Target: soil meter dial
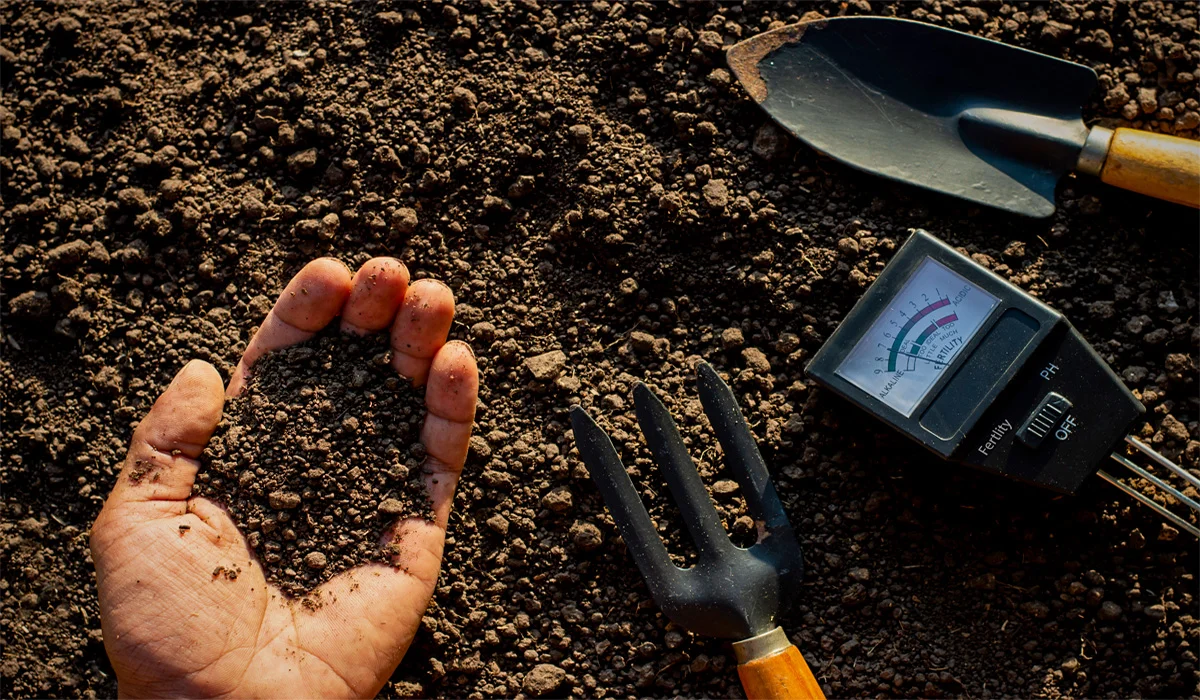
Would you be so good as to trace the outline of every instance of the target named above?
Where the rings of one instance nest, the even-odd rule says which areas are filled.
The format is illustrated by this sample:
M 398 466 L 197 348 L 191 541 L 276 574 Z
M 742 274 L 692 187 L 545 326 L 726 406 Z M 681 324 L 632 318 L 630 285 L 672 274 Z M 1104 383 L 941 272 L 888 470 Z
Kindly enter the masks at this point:
M 1000 300 L 932 258 L 926 258 L 835 370 L 838 375 L 864 391 L 871 393 L 891 408 L 909 417 L 970 340 L 977 333 Z
M 916 230 L 812 360 L 806 371 L 817 381 L 947 459 L 1070 494 L 1110 456 L 1196 509 L 1200 506 L 1112 450 L 1124 440 L 1199 488 L 1197 479 L 1126 434 L 1145 409 L 1073 327 L 1057 312 L 922 230 Z M 1149 499 L 1101 471 L 1100 475 L 1146 504 Z M 1164 516 L 1196 533 L 1195 527 L 1166 510 Z M 1150 501 L 1149 505 L 1164 514 L 1162 506 Z

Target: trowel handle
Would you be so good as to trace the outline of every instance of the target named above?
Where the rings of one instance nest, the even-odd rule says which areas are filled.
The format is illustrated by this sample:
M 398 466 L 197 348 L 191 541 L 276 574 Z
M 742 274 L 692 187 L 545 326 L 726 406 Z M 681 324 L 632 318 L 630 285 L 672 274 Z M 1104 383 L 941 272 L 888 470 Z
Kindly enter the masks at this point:
M 1119 127 L 1112 134 L 1110 145 L 1099 176 L 1105 183 L 1147 195 L 1200 209 L 1200 141 Z
M 824 700 L 825 696 L 820 685 L 797 648 L 788 641 L 781 628 L 777 627 L 766 633 L 733 645 L 739 663 L 738 673 L 748 700 L 780 700 L 785 699 L 808 700 Z

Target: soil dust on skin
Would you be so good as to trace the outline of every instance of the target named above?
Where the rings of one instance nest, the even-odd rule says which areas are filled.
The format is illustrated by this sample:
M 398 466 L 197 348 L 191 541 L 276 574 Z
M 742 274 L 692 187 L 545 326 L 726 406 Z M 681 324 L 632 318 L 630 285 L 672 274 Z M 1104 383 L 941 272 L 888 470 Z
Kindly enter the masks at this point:
M 344 570 L 368 561 L 390 562 L 390 552 L 380 544 L 385 529 L 404 516 L 434 519 L 421 471 L 425 453 L 418 437 L 424 416 L 423 389 L 415 389 L 391 368 L 387 334 L 362 338 L 326 332 L 305 343 L 269 353 L 258 361 L 243 392 L 226 404 L 225 415 L 201 459 L 206 467 L 198 473 L 195 493 L 225 504 L 262 564 L 268 581 L 290 595 L 302 595 Z
M 780 621 L 832 696 L 1113 697 L 1194 695 L 1197 684 L 1197 544 L 1102 482 L 1066 498 L 944 464 L 809 383 L 802 368 L 915 226 L 927 229 L 1070 317 L 1149 410 L 1133 431 L 1193 471 L 1199 466 L 1197 213 L 1070 176 L 1059 187 L 1058 212 L 1046 221 L 1022 220 L 859 175 L 782 136 L 729 74 L 722 49 L 757 32 L 817 15 L 894 14 L 974 33 L 1095 67 L 1101 78 L 1085 121 L 1197 137 L 1197 5 L 1165 2 L 704 4 L 489 2 L 474 4 L 4 4 L 0 11 L 0 144 L 3 310 L 0 560 L 0 678 L 11 697 L 115 695 L 115 681 L 104 654 L 86 533 L 113 482 L 133 427 L 186 359 L 207 359 L 227 376 L 287 279 L 314 255 L 336 255 L 351 266 L 385 253 L 451 285 L 458 303 L 452 335 L 472 343 L 483 375 L 475 436 L 451 517 L 442 578 L 414 644 L 383 693 L 421 696 L 737 696 L 741 693 L 728 643 L 691 636 L 659 614 L 575 452 L 566 410 L 579 402 L 608 429 L 680 562 L 691 556 L 668 495 L 635 427 L 630 388 L 642 379 L 669 404 L 732 532 L 744 512 L 695 397 L 693 363 L 703 357 L 727 376 L 752 426 L 805 552 L 806 577 Z

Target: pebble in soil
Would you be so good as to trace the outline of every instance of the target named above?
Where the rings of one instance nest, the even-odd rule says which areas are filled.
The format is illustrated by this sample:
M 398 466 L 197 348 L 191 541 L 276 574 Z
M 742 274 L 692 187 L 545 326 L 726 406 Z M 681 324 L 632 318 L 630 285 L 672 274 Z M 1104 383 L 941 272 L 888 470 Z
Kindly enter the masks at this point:
M 235 521 L 262 562 L 268 580 L 290 595 L 302 595 L 340 572 L 365 562 L 388 561 L 388 552 L 380 543 L 384 530 L 400 517 L 433 517 L 420 470 L 425 451 L 418 437 L 424 414 L 423 390 L 414 388 L 392 370 L 386 336 L 362 338 L 327 333 L 302 344 L 269 353 L 258 362 L 245 390 L 227 404 L 225 415 L 206 452 L 207 470 L 198 475 L 197 493 L 228 505 Z

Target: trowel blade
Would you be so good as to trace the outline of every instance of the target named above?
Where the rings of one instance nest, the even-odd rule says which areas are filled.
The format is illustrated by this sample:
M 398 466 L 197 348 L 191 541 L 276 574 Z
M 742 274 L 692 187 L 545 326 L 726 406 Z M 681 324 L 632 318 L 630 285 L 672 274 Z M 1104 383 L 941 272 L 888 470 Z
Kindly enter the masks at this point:
M 879 17 L 850 17 L 813 21 L 779 28 L 750 38 L 728 49 L 728 63 L 746 90 L 776 122 L 810 146 L 846 164 L 877 175 L 1026 216 L 1045 217 L 1054 213 L 1054 189 L 1059 177 L 1073 170 L 1089 133 L 1081 118 L 1081 107 L 1096 86 L 1096 73 L 1087 67 L 974 36 L 914 21 Z

